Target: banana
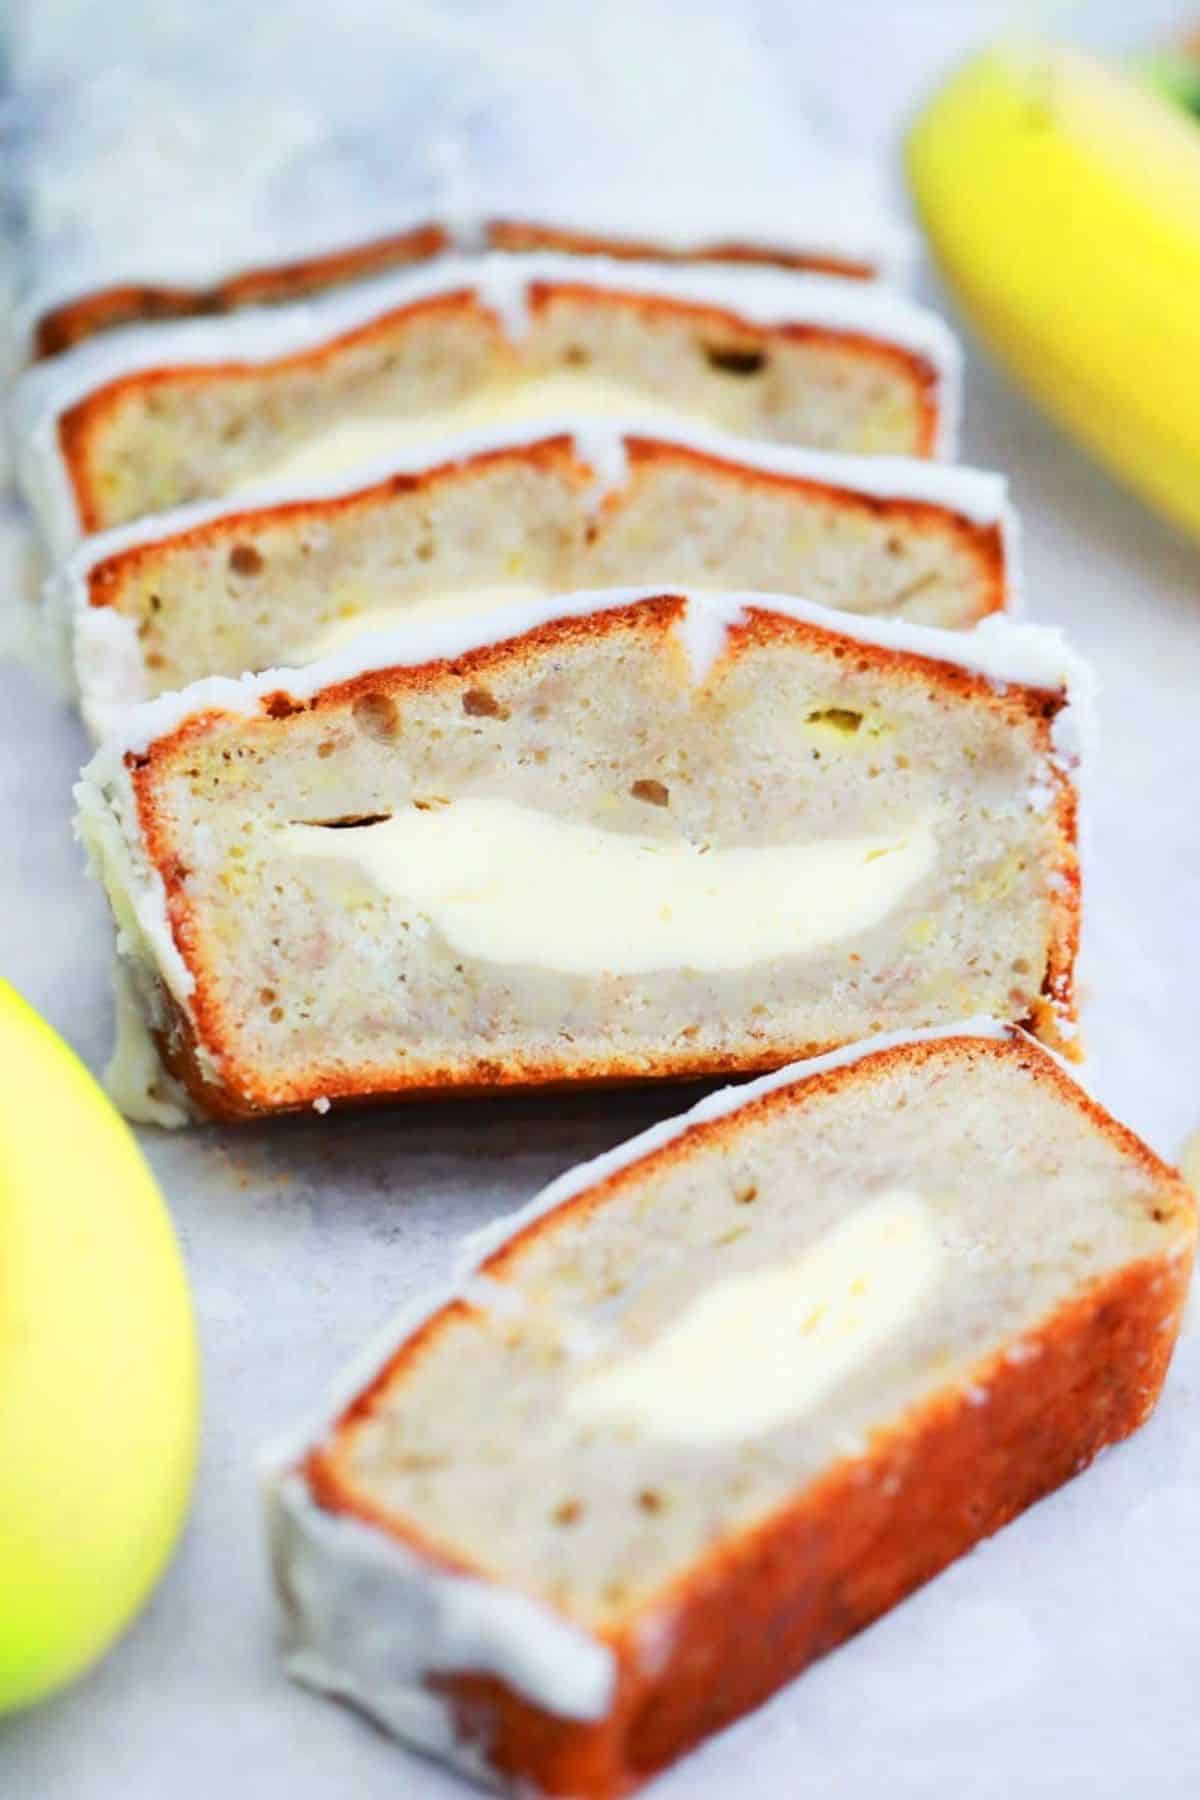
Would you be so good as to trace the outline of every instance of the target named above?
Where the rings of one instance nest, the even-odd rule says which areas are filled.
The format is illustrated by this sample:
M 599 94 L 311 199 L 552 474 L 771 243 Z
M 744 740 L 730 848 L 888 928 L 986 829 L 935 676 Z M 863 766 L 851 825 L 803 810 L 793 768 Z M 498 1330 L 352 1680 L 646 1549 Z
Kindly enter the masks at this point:
M 194 1473 L 198 1425 L 198 1357 L 189 1291 L 169 1216 L 129 1130 L 71 1050 L 7 983 L 0 981 L 0 1714 L 27 1705 L 64 1684 L 95 1660 L 135 1614 L 170 1556 L 185 1516 Z
M 1154 52 L 1140 58 L 1136 66 L 1141 74 L 1168 98 L 1200 118 L 1200 34 L 1196 34 L 1177 48 Z
M 1200 127 L 1141 81 L 1075 51 L 1045 44 L 997 47 L 962 67 L 933 98 L 911 128 L 907 144 L 908 178 L 934 254 L 969 319 L 1027 389 L 1098 457 L 1162 513 L 1200 536 Z

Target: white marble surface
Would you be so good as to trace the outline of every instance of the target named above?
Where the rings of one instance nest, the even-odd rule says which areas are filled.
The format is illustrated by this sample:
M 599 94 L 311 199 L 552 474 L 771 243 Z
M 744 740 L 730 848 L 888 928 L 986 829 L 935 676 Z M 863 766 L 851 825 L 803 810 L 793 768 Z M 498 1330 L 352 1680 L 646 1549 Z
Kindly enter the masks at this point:
M 262 1443 L 307 1411 L 314 1391 L 390 1309 L 442 1267 L 447 1239 L 519 1201 L 558 1170 L 675 1107 L 674 1097 L 646 1096 L 403 1112 L 174 1137 L 147 1131 L 143 1140 L 171 1201 L 192 1273 L 204 1342 L 207 1399 L 203 1462 L 193 1516 L 176 1563 L 136 1628 L 92 1676 L 59 1700 L 0 1727 L 0 1793 L 7 1800 L 307 1800 L 453 1796 L 460 1784 L 391 1745 L 352 1714 L 288 1686 L 275 1665 L 253 1464 Z M 820 1795 L 820 1800 L 937 1799 L 1184 1800 L 1200 1791 L 1200 1714 L 1195 1683 L 1200 1577 L 1200 1329 L 1183 1339 L 1161 1410 L 1144 1432 L 661 1781 L 655 1796 Z M 1093 781 L 1087 1029 L 1099 1095 L 1168 1155 L 1200 1120 L 1195 1040 L 1200 1007 L 1200 710 L 1200 551 L 1161 528 L 1038 418 L 1000 378 L 971 360 L 965 455 L 1009 471 L 1024 516 L 1030 613 L 1065 625 L 1101 670 L 1103 750 Z M 0 801 L 9 836 L 0 868 L 0 966 L 97 1067 L 108 1044 L 107 923 L 71 838 L 69 788 L 84 749 L 81 731 L 44 680 L 12 658 L 0 665 Z M 1002 8 L 921 0 L 901 9 L 852 0 L 806 36 L 785 7 L 754 9 L 786 72 L 804 60 L 806 93 L 823 92 L 863 146 L 885 143 L 940 65 Z M 17 586 L 15 531 L 0 544 L 10 587 Z

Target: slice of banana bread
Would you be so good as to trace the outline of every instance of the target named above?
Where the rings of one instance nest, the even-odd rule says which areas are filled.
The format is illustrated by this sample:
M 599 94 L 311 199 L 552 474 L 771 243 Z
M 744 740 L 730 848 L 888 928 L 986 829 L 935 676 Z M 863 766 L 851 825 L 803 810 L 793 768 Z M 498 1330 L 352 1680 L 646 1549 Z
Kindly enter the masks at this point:
M 355 1702 L 396 1735 L 514 1793 L 615 1800 L 769 1695 L 1143 1423 L 1157 1401 L 1180 1321 L 1196 1238 L 1195 1202 L 1181 1179 L 1070 1081 L 1052 1058 L 1021 1034 L 974 1022 L 939 1033 L 876 1041 L 724 1093 L 569 1175 L 477 1244 L 452 1287 L 399 1323 L 357 1368 L 325 1422 L 277 1459 L 270 1489 L 271 1538 L 288 1667 L 296 1678 Z
M 98 736 L 126 705 L 207 676 L 304 663 L 370 629 L 509 604 L 521 598 L 650 581 L 795 594 L 849 611 L 959 628 L 1009 604 L 1015 584 L 1015 524 L 1001 478 L 914 459 L 856 458 L 756 445 L 713 435 L 654 436 L 595 423 L 582 432 L 523 429 L 455 443 L 389 467 L 367 486 L 292 487 L 253 510 L 191 507 L 87 540 L 48 587 L 48 604 L 59 617 L 85 718 Z
M 991 618 L 969 635 L 863 620 L 773 597 L 620 594 L 590 595 L 373 638 L 303 671 L 204 682 L 135 710 L 89 765 L 80 788 L 81 824 L 117 915 L 120 945 L 168 1070 L 201 1110 L 230 1117 L 371 1098 L 755 1071 L 883 1029 L 938 1024 L 972 1009 L 1023 1022 L 1056 1045 L 1073 1035 L 1078 898 L 1074 770 L 1085 681 L 1055 633 Z
M 448 260 L 296 306 L 116 333 L 26 372 L 17 385 L 14 412 L 19 474 L 55 552 L 80 535 L 269 479 L 329 473 L 396 448 L 523 416 L 654 416 L 826 449 L 925 455 L 950 452 L 957 412 L 957 346 L 941 320 L 905 300 L 869 286 L 771 269 L 674 268 L 547 254 Z

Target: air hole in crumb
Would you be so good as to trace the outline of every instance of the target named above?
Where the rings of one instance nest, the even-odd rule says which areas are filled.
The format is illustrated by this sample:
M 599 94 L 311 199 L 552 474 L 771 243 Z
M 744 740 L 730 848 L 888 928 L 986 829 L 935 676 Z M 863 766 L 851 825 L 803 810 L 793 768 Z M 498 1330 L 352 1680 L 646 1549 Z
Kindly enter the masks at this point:
M 152 612 L 157 613 L 161 611 L 162 605 L 162 601 L 160 596 L 152 593 L 149 597 L 149 605 Z
M 400 735 L 400 718 L 398 709 L 393 699 L 386 693 L 376 690 L 361 695 L 352 703 L 352 716 L 355 724 L 364 735 L 378 742 L 390 743 Z M 323 746 L 318 754 L 328 754 Z
M 564 361 L 567 365 L 577 367 L 587 365 L 591 359 L 590 352 L 581 345 L 573 344 L 568 346 L 564 354 Z
M 576 1499 L 568 1499 L 555 1508 L 552 1517 L 554 1523 L 561 1526 L 567 1526 L 576 1523 L 582 1515 L 583 1508 L 581 1502 Z
M 667 807 L 670 801 L 669 790 L 666 785 L 656 779 L 639 779 L 634 782 L 629 790 L 632 797 L 645 803 L 661 807 Z
M 1168 1210 L 1160 1206 L 1154 1206 L 1150 1211 L 1150 1216 L 1155 1223 L 1164 1223 L 1169 1220 L 1170 1214 Z
M 282 1007 L 278 1006 L 274 1006 L 269 1015 L 271 1022 L 277 1023 L 283 1020 L 285 1015 Z
M 427 564 L 433 559 L 435 547 L 432 539 L 423 539 L 416 547 L 415 553 L 417 560 Z
M 665 1502 L 661 1493 L 653 1489 L 642 1489 L 637 1496 L 637 1504 L 642 1511 L 651 1514 L 657 1514 L 663 1510 Z
M 276 992 L 272 988 L 264 987 L 259 991 L 259 1002 L 264 1005 L 269 1005 L 276 1000 Z
M 749 377 L 761 373 L 766 367 L 767 355 L 764 350 L 754 347 L 705 343 L 702 347 L 705 358 L 711 368 L 720 372 L 743 377 Z
M 1030 970 L 1030 964 L 1026 958 L 1021 957 L 1014 959 L 1010 966 L 1012 972 L 1022 974 L 1027 974 Z
M 260 552 L 252 544 L 238 543 L 231 548 L 228 559 L 230 569 L 239 576 L 255 576 L 262 572 L 264 560 Z
M 740 1205 L 750 1205 L 758 1198 L 758 1189 L 756 1184 L 751 1183 L 739 1188 L 735 1194 L 736 1203 Z
M 366 814 L 350 814 L 320 819 L 297 821 L 313 828 L 340 830 L 364 828 L 388 821 L 392 815 L 386 812 Z
M 807 723 L 823 724 L 846 734 L 856 733 L 862 724 L 863 716 L 860 712 L 850 709 L 838 707 L 828 707 L 810 712 L 807 716 Z
M 480 687 L 474 687 L 465 691 L 462 698 L 463 712 L 469 716 L 482 716 L 506 719 L 510 716 L 509 709 L 503 706 L 488 689 Z

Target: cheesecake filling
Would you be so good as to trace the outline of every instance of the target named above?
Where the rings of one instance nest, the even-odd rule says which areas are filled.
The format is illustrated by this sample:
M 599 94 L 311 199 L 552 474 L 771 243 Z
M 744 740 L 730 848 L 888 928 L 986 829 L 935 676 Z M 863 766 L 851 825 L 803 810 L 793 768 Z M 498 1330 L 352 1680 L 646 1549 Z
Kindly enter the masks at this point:
M 604 418 L 658 424 L 712 428 L 712 416 L 656 397 L 640 387 L 604 377 L 563 371 L 552 372 L 488 384 L 448 405 L 406 415 L 379 415 L 334 421 L 317 436 L 238 482 L 231 491 L 238 492 L 267 483 L 274 485 L 325 479 L 400 450 L 474 431 L 525 421 Z
M 490 963 L 528 966 L 574 975 L 622 975 L 683 968 L 719 973 L 820 950 L 879 925 L 935 867 L 937 843 L 929 822 L 898 823 L 893 831 L 762 847 L 717 848 L 703 843 L 611 831 L 502 799 L 478 797 L 410 804 L 385 819 L 350 830 L 300 821 L 283 828 L 278 847 L 287 856 L 352 866 L 434 928 L 458 953 Z M 662 784 L 646 783 L 650 795 Z
M 547 597 L 548 589 L 534 584 L 514 582 L 484 586 L 466 586 L 413 594 L 409 599 L 380 606 L 376 594 L 367 584 L 360 590 L 347 588 L 336 595 L 339 614 L 295 647 L 290 647 L 284 660 L 291 665 L 304 664 L 335 653 L 368 633 L 483 613 Z
M 729 1278 L 707 1287 L 669 1328 L 641 1349 L 585 1370 L 567 1388 L 567 1412 L 577 1420 L 635 1428 L 651 1436 L 702 1445 L 763 1434 L 815 1408 L 915 1317 L 936 1283 L 945 1257 L 928 1205 L 915 1193 L 896 1188 L 867 1203 L 788 1264 Z

